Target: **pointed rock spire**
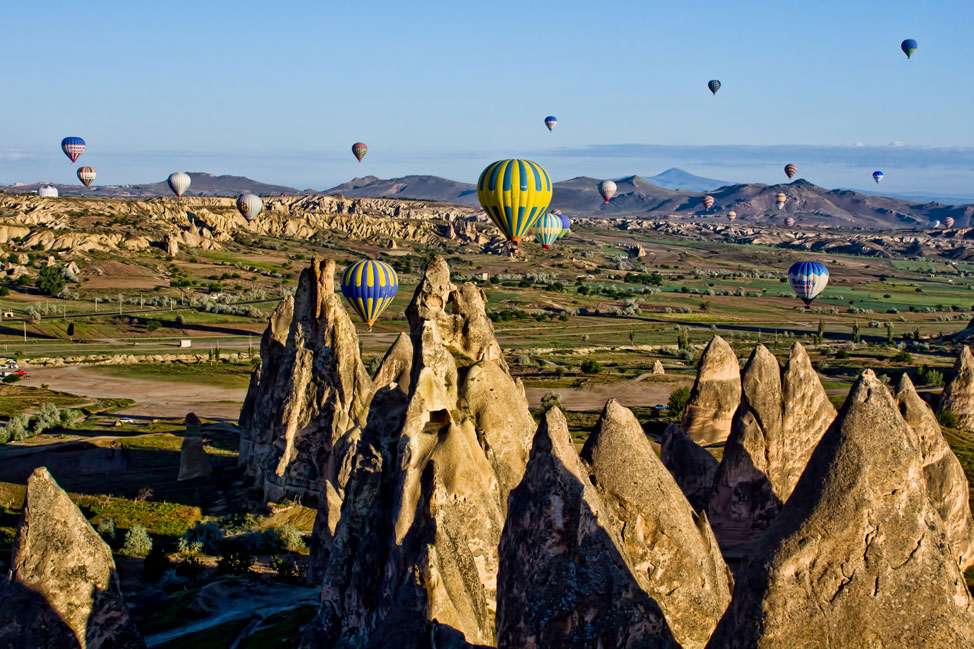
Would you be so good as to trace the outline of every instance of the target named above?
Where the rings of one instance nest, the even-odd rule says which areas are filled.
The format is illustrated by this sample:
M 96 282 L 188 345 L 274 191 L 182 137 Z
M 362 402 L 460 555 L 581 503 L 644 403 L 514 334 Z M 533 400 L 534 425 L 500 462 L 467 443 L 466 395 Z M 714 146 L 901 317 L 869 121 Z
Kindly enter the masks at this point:
M 739 572 L 734 598 L 707 646 L 711 649 L 791 649 L 795 647 L 974 647 L 974 606 L 937 512 L 927 493 L 917 435 L 899 413 L 893 398 L 871 370 L 865 370 L 855 383 L 841 411 L 817 446 L 794 491 Z
M 45 468 L 35 469 L 28 481 L 24 508 L 14 545 L 11 567 L 8 580 L 0 586 L 0 646 L 13 649 L 59 649 L 77 647 L 84 649 L 138 649 L 146 647 L 143 638 L 131 620 L 123 599 L 110 548 L 92 528 L 78 509 Z
M 719 336 L 715 336 L 705 349 L 700 359 L 697 375 L 681 425 L 683 430 L 693 441 L 704 446 L 721 443 L 726 440 L 730 432 L 732 418 L 740 402 L 741 392 L 741 380 L 739 363 L 730 345 Z
M 969 346 L 964 345 L 954 365 L 954 376 L 944 389 L 940 401 L 938 412 L 950 411 L 957 416 L 960 426 L 968 430 L 974 430 L 974 357 Z
M 939 424 L 931 409 L 918 395 L 908 375 L 904 372 L 897 387 L 896 400 L 901 414 L 917 434 L 922 455 L 923 473 L 929 496 L 942 518 L 947 536 L 963 571 L 974 565 L 974 527 L 969 500 L 969 484 L 961 465 L 944 438 Z
M 387 351 L 373 380 L 376 390 L 395 382 L 401 390 L 408 394 L 410 385 L 410 377 L 413 353 L 413 348 L 411 340 L 405 332 L 399 334 L 391 347 Z

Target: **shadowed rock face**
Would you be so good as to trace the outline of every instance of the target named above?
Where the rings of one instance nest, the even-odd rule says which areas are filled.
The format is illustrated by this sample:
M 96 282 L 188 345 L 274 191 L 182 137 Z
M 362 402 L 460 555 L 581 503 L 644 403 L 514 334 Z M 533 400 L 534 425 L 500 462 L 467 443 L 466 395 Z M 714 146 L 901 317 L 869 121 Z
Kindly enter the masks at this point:
M 624 555 L 623 543 L 615 534 L 611 517 L 573 448 L 564 415 L 555 407 L 546 412 L 535 436 L 531 456 L 523 481 L 511 494 L 508 516 L 500 546 L 501 564 L 498 586 L 497 638 L 499 647 L 610 647 L 619 648 L 652 647 L 678 647 L 656 602 L 640 587 Z
M 974 358 L 969 347 L 965 345 L 957 359 L 954 366 L 954 377 L 946 386 L 943 391 L 940 402 L 938 412 L 950 411 L 957 415 L 960 425 L 967 430 L 974 430 Z
M 413 352 L 407 394 L 391 383 L 377 392 L 350 471 L 340 518 L 327 554 L 313 549 L 312 560 L 320 565 L 323 576 L 322 609 L 305 631 L 302 646 L 308 648 L 380 646 L 390 637 L 402 646 L 428 646 L 436 634 L 461 642 L 492 644 L 491 620 L 496 595 L 497 553 L 509 490 L 520 481 L 527 458 L 527 442 L 534 426 L 523 393 L 508 372 L 485 311 L 486 296 L 473 285 L 456 286 L 449 281 L 449 269 L 442 257 L 432 259 L 407 311 Z
M 29 479 L 23 513 L 14 545 L 12 565 L 8 581 L 0 585 L 0 646 L 13 649 L 62 649 L 76 647 L 84 649 L 144 649 L 145 643 L 129 617 L 120 589 L 110 548 L 91 527 L 78 509 L 45 468 L 37 468 Z
M 719 462 L 711 453 L 691 440 L 676 424 L 669 424 L 665 430 L 660 454 L 660 458 L 695 511 L 701 512 L 706 509 L 710 499 Z
M 410 385 L 410 379 L 413 351 L 412 343 L 408 335 L 401 332 L 387 352 L 373 380 L 376 390 L 392 383 L 396 383 L 403 392 L 408 394 Z
M 187 436 L 182 440 L 180 455 L 180 465 L 177 481 L 189 480 L 212 475 L 212 467 L 204 449 L 202 437 Z
M 720 336 L 715 336 L 705 349 L 700 359 L 697 376 L 692 389 L 690 398 L 681 424 L 684 431 L 693 441 L 704 446 L 721 443 L 726 440 L 730 432 L 732 418 L 740 402 L 741 394 L 741 380 L 739 363 L 731 347 Z
M 354 447 L 359 427 L 364 423 L 373 387 L 359 356 L 355 328 L 334 291 L 334 262 L 316 259 L 302 272 L 294 299 L 285 298 L 273 314 L 261 343 L 260 374 L 253 379 L 242 412 L 240 424 L 244 431 L 241 456 L 246 458 L 248 472 L 263 489 L 266 500 L 298 497 L 332 509 L 339 507 L 347 469 L 348 455 Z
M 734 597 L 707 648 L 792 649 L 796 647 L 882 647 L 886 649 L 922 647 L 974 647 L 974 608 L 939 515 L 927 494 L 919 437 L 901 416 L 890 393 L 869 369 L 857 379 L 842 410 L 822 438 L 792 494 L 739 573 Z
M 593 433 L 589 437 L 580 455 L 588 468 L 591 480 L 616 523 L 615 528 L 636 581 L 660 606 L 675 638 L 684 649 L 702 649 L 730 601 L 731 595 L 731 579 L 705 515 L 697 516 L 662 463 L 656 456 L 638 421 L 632 412 L 611 399 L 606 405 Z
M 836 415 L 802 345 L 795 343 L 784 371 L 780 368 L 775 357 L 761 344 L 755 348 L 745 367 L 742 378 L 742 401 L 733 421 L 731 434 L 725 445 L 722 460 L 718 469 L 708 511 L 713 528 L 724 552 L 732 556 L 740 556 L 764 532 L 790 495 L 817 443 Z
M 974 528 L 969 501 L 969 485 L 961 465 L 944 438 L 936 417 L 924 401 L 920 398 L 908 376 L 904 372 L 896 390 L 896 400 L 901 414 L 917 434 L 922 455 L 923 473 L 928 493 L 943 521 L 945 530 L 961 568 L 965 570 L 974 564 Z

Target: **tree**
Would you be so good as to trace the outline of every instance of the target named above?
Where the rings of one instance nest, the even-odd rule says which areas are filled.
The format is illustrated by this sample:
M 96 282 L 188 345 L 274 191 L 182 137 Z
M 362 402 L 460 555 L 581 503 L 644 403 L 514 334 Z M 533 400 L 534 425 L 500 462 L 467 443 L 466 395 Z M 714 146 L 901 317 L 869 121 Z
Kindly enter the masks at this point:
M 46 295 L 55 296 L 61 293 L 65 285 L 65 281 L 61 269 L 53 266 L 46 266 L 40 270 L 38 274 L 37 285 L 39 290 Z
M 594 359 L 585 359 L 581 364 L 581 371 L 586 374 L 597 374 L 601 372 L 602 368 L 600 364 Z
M 75 324 L 76 323 L 72 322 L 68 324 L 67 331 L 67 335 L 72 338 L 75 334 Z
M 887 341 L 887 345 L 893 345 L 894 340 L 893 339 L 893 328 L 892 323 L 888 322 L 886 323 Z
M 670 416 L 676 418 L 682 418 L 684 412 L 690 399 L 690 390 L 686 387 L 681 387 L 671 393 L 668 399 L 667 405 Z
M 544 394 L 541 400 L 541 407 L 544 412 L 554 407 L 560 407 L 562 398 L 560 393 L 552 391 L 549 391 Z
M 860 330 L 858 321 L 854 321 L 852 328 L 852 341 L 855 345 L 860 343 Z
M 825 328 L 824 326 L 824 322 L 820 320 L 818 323 L 818 327 L 815 340 L 817 345 L 821 345 L 823 341 Z

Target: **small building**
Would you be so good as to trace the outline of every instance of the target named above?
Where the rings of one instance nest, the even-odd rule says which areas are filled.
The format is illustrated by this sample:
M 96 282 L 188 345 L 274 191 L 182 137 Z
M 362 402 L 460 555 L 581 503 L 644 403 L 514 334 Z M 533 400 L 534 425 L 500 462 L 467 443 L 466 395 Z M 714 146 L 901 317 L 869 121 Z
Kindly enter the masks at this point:
M 188 348 L 192 347 L 192 343 L 191 339 L 180 339 L 179 343 L 179 347 L 182 348 Z

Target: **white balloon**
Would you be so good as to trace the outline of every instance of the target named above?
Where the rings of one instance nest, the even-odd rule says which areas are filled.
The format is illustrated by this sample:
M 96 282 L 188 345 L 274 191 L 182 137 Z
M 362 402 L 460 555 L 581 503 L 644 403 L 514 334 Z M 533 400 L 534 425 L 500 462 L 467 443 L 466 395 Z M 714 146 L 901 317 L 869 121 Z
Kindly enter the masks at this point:
M 43 197 L 58 197 L 59 193 L 57 188 L 53 186 L 43 186 L 38 188 L 37 192 L 38 196 Z
M 171 190 L 179 197 L 181 197 L 189 187 L 191 183 L 191 179 L 189 175 L 183 172 L 175 172 L 170 175 L 167 181 Z
M 262 211 L 263 203 L 259 196 L 252 193 L 243 193 L 237 199 L 236 204 L 239 211 L 248 221 L 252 221 Z

